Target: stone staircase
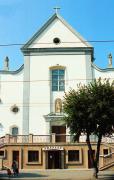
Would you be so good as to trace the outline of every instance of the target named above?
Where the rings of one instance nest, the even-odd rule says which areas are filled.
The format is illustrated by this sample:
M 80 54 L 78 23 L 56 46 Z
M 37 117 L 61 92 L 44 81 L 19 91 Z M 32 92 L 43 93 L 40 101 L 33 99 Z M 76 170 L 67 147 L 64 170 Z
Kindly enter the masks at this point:
M 101 171 L 105 170 L 110 169 L 114 166 L 114 162 L 110 162 L 112 163 L 107 163 L 109 164 L 105 165 L 104 166 L 99 168 L 100 172 Z
M 108 137 L 104 139 L 106 140 L 103 140 L 102 145 L 104 145 L 104 147 L 108 147 L 110 150 L 109 154 L 105 155 L 101 155 L 99 156 L 103 158 L 103 166 L 99 168 L 100 171 L 112 169 L 114 169 L 114 136 L 112 137 Z

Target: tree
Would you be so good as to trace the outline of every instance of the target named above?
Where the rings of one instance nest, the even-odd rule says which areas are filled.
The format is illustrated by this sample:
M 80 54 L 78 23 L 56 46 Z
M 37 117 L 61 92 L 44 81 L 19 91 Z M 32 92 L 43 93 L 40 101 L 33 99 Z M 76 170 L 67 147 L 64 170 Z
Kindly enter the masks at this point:
M 102 141 L 102 137 L 111 135 L 114 131 L 113 126 L 114 128 L 114 82 L 110 83 L 109 80 L 103 80 L 103 82 L 100 78 L 99 80 L 95 80 L 87 85 L 79 85 L 77 91 L 73 89 L 72 89 L 67 93 L 65 95 L 63 103 L 63 110 L 65 114 L 64 120 L 65 120 L 67 125 L 70 129 L 71 134 L 75 135 L 74 136 L 74 141 L 79 140 L 79 138 L 81 134 L 82 133 L 86 134 L 86 141 L 88 146 L 90 157 L 92 164 L 95 169 L 95 176 L 97 179 L 98 168 L 99 164 L 99 160 L 100 146 Z M 93 154 L 92 147 L 90 140 L 90 135 L 96 135 L 98 140 L 96 143 L 96 155 L 94 158 Z

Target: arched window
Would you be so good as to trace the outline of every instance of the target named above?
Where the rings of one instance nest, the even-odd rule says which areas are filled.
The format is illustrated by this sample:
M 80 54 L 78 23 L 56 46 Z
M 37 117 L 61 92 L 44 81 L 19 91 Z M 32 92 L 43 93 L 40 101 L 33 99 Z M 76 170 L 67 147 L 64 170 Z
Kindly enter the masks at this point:
M 57 113 L 61 113 L 62 111 L 62 100 L 59 98 L 58 97 L 55 101 L 55 112 Z
M 15 136 L 18 135 L 18 127 L 12 127 L 11 132 L 11 134 Z

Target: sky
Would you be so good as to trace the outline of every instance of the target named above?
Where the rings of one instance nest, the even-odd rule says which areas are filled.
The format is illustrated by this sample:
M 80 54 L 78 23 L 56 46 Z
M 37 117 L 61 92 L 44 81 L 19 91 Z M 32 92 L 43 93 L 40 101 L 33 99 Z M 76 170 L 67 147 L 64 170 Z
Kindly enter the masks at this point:
M 59 13 L 75 30 L 79 32 L 84 39 L 91 41 L 107 41 L 114 40 L 114 0 L 0 0 L 0 69 L 3 69 L 3 62 L 6 56 L 8 56 L 10 60 L 10 70 L 15 70 L 19 68 L 24 62 L 23 55 L 20 49 L 22 45 L 14 46 L 5 46 L 11 44 L 24 44 L 32 37 L 34 33 L 38 31 L 42 26 L 55 12 L 53 8 L 57 6 L 61 8 Z M 114 41 L 112 42 L 91 42 L 91 44 L 94 48 L 94 55 L 95 59 L 94 63 L 101 68 L 106 68 L 108 65 L 108 59 L 107 57 L 109 53 L 112 53 L 112 56 L 114 56 Z

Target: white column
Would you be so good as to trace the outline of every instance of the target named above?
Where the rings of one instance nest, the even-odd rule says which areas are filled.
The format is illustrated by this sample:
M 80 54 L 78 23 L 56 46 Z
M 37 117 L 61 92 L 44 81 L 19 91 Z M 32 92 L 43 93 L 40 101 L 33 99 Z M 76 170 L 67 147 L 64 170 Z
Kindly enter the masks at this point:
M 29 56 L 25 56 L 24 59 L 24 76 L 23 91 L 23 129 L 22 131 L 23 135 L 28 135 L 29 133 L 29 106 L 30 90 L 30 58 Z

